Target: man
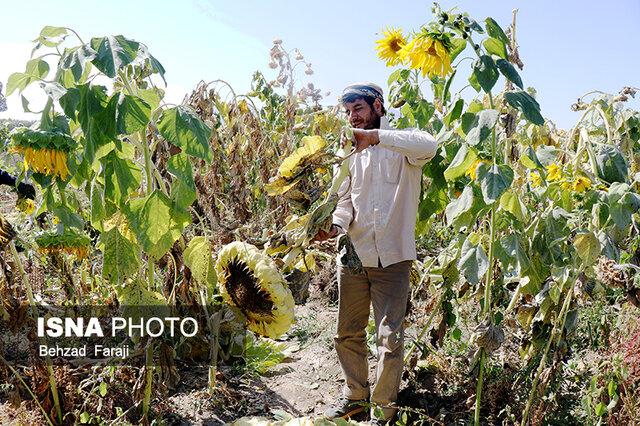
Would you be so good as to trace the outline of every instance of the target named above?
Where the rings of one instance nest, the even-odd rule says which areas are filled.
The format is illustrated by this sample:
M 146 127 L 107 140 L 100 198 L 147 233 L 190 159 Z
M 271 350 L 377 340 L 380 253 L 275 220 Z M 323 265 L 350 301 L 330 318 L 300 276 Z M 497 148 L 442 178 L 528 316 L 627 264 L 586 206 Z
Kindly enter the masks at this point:
M 16 187 L 17 180 L 16 178 L 0 168 L 0 185 L 5 185 L 13 187 L 17 192 L 20 197 L 31 199 L 35 199 L 35 190 L 33 186 L 27 183 L 19 182 Z
M 403 324 L 409 290 L 409 274 L 412 262 L 416 259 L 415 236 L 415 224 L 421 184 L 422 166 L 436 155 L 437 143 L 430 134 L 417 130 L 391 130 L 385 115 L 382 88 L 372 83 L 349 85 L 342 94 L 341 101 L 354 132 L 357 153 L 350 158 L 350 177 L 343 182 L 339 192 L 340 199 L 333 216 L 333 224 L 329 232 L 320 232 L 316 238 L 322 240 L 335 237 L 342 231 L 348 234 L 363 267 L 357 272 L 338 264 L 339 305 L 337 334 L 334 340 L 337 353 L 346 381 L 342 398 L 324 413 L 328 418 L 347 417 L 362 411 L 370 397 L 373 420 L 375 407 L 380 407 L 384 417 L 376 420 L 389 421 L 397 411 L 395 406 L 403 369 Z M 377 369 L 375 385 L 370 393 L 368 378 L 366 331 L 371 303 L 373 308 L 377 337 Z

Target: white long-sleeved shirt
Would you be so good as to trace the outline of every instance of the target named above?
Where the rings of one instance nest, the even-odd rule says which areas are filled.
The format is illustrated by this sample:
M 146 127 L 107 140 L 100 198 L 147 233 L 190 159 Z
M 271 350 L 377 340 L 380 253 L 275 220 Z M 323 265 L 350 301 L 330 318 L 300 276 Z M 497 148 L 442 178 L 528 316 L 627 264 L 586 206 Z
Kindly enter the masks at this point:
M 437 149 L 437 143 L 434 137 L 426 132 L 418 130 L 394 130 L 390 128 L 385 116 L 381 118 L 381 126 L 378 131 L 380 143 L 355 154 L 349 159 L 350 175 L 342 184 L 338 192 L 339 200 L 338 205 L 333 215 L 333 223 L 346 230 L 364 267 L 376 267 L 380 264 L 385 267 L 403 260 L 416 260 L 415 233 L 416 216 L 418 207 L 423 165 L 435 156 Z

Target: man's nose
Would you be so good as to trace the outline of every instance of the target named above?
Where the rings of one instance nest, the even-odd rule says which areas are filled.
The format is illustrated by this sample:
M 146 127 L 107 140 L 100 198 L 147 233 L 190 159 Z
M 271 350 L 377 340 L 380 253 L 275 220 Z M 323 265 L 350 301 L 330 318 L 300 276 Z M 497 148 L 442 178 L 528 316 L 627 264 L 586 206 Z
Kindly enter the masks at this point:
M 357 122 L 360 121 L 360 118 L 357 113 L 351 113 L 349 117 L 350 124 L 352 124 L 352 125 Z

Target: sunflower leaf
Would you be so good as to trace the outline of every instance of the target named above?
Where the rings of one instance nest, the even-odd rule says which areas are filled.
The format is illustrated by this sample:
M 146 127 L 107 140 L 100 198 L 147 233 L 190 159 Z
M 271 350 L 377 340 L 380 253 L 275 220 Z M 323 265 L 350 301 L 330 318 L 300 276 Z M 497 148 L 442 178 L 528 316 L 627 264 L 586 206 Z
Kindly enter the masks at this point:
M 486 30 L 490 37 L 495 38 L 499 40 L 506 45 L 510 43 L 508 38 L 498 23 L 492 18 L 488 17 L 485 21 Z
M 217 283 L 217 278 L 215 270 L 215 265 L 212 258 L 212 252 L 208 240 L 202 236 L 197 236 L 190 241 L 187 248 L 183 253 L 184 263 L 191 271 L 192 275 L 200 285 L 205 286 L 213 292 Z
M 483 41 L 483 45 L 488 53 L 498 56 L 501 58 L 506 60 L 508 58 L 506 48 L 504 44 L 499 40 L 495 38 L 490 37 Z
M 131 200 L 125 208 L 125 213 L 132 229 L 145 252 L 154 259 L 158 259 L 166 253 L 180 237 L 184 229 L 191 221 L 190 215 L 173 203 L 162 191 L 156 190 L 148 197 Z
M 107 232 L 101 234 L 100 239 L 104 255 L 103 260 L 103 275 L 115 283 L 122 283 L 126 278 L 134 275 L 137 271 L 140 265 L 140 261 L 138 257 L 138 249 L 136 245 L 121 234 L 116 225 Z
M 475 149 L 465 144 L 461 145 L 451 163 L 444 172 L 444 177 L 447 181 L 451 181 L 463 175 L 468 168 L 473 164 L 477 157 L 477 153 Z
M 132 63 L 136 58 L 140 43 L 126 38 L 120 35 L 108 36 L 100 38 L 92 38 L 90 42 L 91 48 L 96 52 L 95 56 L 91 62 L 102 72 L 110 78 L 114 78 L 118 70 Z
M 184 106 L 177 106 L 179 107 L 170 108 L 163 111 L 158 121 L 158 129 L 161 135 L 171 143 L 180 148 L 189 155 L 211 162 L 212 154 L 209 144 L 209 139 L 211 135 L 211 129 L 197 116 L 193 110 Z
M 540 112 L 540 107 L 537 101 L 533 97 L 523 90 L 507 92 L 504 95 L 506 101 L 512 106 L 522 112 L 526 119 L 534 124 L 540 125 L 544 125 L 544 119 Z
M 490 204 L 494 202 L 510 187 L 513 180 L 513 171 L 508 165 L 501 165 L 481 163 L 477 169 L 477 177 L 480 183 L 481 190 L 486 204 Z
M 521 78 L 519 74 L 515 68 L 511 63 L 504 59 L 498 59 L 496 62 L 499 70 L 506 78 L 517 86 L 521 89 L 523 89 L 523 84 Z
M 494 61 L 489 55 L 483 55 L 474 63 L 473 74 L 481 88 L 487 93 L 489 93 L 497 81 L 499 74 Z

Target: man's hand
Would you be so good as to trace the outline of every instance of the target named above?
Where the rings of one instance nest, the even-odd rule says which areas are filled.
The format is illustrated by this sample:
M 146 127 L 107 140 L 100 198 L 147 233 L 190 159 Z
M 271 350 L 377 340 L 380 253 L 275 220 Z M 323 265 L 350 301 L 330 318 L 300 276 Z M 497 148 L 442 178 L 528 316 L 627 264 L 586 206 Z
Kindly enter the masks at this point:
M 321 242 L 335 237 L 340 233 L 340 229 L 341 229 L 338 225 L 332 224 L 329 231 L 328 232 L 326 231 L 320 230 L 313 239 L 315 241 Z
M 353 128 L 353 134 L 356 141 L 356 152 L 360 152 L 369 147 L 370 146 L 376 145 L 379 143 L 378 130 L 376 129 L 367 130 L 363 129 Z

